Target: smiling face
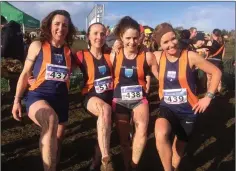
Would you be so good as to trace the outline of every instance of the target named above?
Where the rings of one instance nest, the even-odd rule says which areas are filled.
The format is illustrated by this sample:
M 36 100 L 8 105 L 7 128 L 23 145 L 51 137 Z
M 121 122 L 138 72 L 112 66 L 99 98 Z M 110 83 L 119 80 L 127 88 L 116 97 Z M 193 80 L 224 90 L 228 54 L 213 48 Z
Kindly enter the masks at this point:
M 91 46 L 98 48 L 100 48 L 105 44 L 106 36 L 106 30 L 104 26 L 100 24 L 95 24 L 91 26 L 89 31 L 88 34 L 88 38 L 90 42 Z
M 125 49 L 126 49 L 131 52 L 132 52 L 136 51 L 138 46 L 139 42 L 140 35 L 138 30 L 130 28 L 126 30 L 121 37 L 120 37 L 123 43 Z
M 59 42 L 64 41 L 68 33 L 68 26 L 69 22 L 68 18 L 62 15 L 55 15 L 53 19 L 52 18 L 51 28 L 52 40 Z
M 175 55 L 177 53 L 178 47 L 178 41 L 174 32 L 170 31 L 172 32 L 168 32 L 162 36 L 160 42 L 161 48 L 165 51 L 170 55 Z

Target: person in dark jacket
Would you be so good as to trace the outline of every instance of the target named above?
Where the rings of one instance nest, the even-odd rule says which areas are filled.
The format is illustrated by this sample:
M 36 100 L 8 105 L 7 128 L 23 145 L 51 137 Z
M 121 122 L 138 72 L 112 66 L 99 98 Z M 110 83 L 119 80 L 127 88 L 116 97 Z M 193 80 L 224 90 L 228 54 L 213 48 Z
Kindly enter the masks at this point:
M 17 59 L 21 61 L 24 61 L 24 48 L 23 39 L 23 35 L 21 31 L 21 25 L 14 21 L 11 21 L 2 26 L 1 35 L 1 56 L 5 58 L 10 58 Z

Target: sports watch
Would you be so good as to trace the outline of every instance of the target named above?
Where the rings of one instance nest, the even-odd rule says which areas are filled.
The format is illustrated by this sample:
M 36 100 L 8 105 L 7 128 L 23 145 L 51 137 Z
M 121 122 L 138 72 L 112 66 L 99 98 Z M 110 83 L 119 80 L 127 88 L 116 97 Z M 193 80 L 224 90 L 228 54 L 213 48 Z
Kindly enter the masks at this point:
M 209 92 L 208 92 L 204 95 L 212 99 L 216 97 L 215 96 L 213 93 Z

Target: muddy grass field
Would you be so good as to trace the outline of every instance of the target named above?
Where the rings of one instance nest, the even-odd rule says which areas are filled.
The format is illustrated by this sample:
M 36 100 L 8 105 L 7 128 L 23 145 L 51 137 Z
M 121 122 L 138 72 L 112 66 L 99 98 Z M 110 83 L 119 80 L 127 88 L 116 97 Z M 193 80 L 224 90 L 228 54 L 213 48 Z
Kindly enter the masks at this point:
M 192 138 L 188 145 L 186 154 L 181 162 L 179 170 L 182 171 L 235 171 L 235 103 L 234 92 L 229 92 L 223 96 L 219 96 L 215 98 L 207 111 L 203 114 L 199 115 Z M 42 171 L 43 169 L 38 144 L 40 129 L 30 121 L 25 114 L 22 122 L 14 121 L 11 115 L 11 104 L 7 97 L 2 102 L 1 113 L 1 124 L 2 132 L 1 139 L 2 147 L 1 149 L 2 171 Z M 84 111 L 80 103 L 80 94 L 73 91 L 70 95 L 70 107 L 69 120 L 62 148 L 61 162 L 59 166 L 59 170 L 64 171 L 87 171 L 91 161 L 94 151 L 94 146 L 96 142 L 96 120 Z M 150 119 L 147 144 L 144 153 L 140 162 L 140 170 L 145 171 L 161 171 L 163 170 L 155 145 L 155 141 L 153 132 L 156 116 L 158 112 L 157 90 L 157 86 L 152 86 L 152 90 L 149 97 L 150 103 Z M 123 171 L 123 166 L 118 137 L 115 129 L 113 129 L 111 139 L 111 152 L 115 165 L 116 171 Z

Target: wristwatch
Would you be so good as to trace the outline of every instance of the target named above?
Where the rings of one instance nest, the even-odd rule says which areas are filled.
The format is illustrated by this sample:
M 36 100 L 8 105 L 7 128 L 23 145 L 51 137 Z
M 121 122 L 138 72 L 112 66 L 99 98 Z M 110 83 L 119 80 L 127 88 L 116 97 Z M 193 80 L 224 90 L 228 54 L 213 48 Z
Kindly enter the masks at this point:
M 208 92 L 204 95 L 212 99 L 216 97 L 215 96 L 213 93 L 209 92 Z

